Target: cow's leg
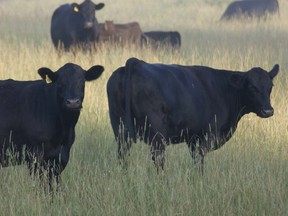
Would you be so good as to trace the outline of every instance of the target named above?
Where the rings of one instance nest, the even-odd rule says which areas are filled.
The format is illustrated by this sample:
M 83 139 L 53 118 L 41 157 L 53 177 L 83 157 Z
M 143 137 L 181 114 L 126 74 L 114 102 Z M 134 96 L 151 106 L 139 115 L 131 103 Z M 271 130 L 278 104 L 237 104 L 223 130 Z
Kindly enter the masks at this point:
M 47 172 L 46 171 L 46 164 L 39 158 L 30 155 L 28 158 L 26 155 L 26 160 L 29 171 L 30 174 L 34 181 L 35 180 L 39 180 L 39 184 L 46 192 L 45 188 L 47 184 L 47 178 L 46 173 L 49 173 Z M 50 190 L 50 188 L 47 189 Z
M 27 151 L 25 157 L 26 163 L 28 167 L 30 175 L 35 179 L 39 180 L 40 185 L 46 192 L 45 188 L 47 184 L 47 179 L 48 181 L 49 184 L 49 175 L 48 166 L 49 168 L 48 162 L 45 161 L 44 163 L 43 158 L 43 154 L 37 154 L 37 152 L 33 152 Z M 50 185 L 48 185 L 48 190 L 50 193 Z
M 115 112 L 111 112 L 112 108 L 110 106 L 109 109 L 110 110 L 109 114 L 112 127 L 118 147 L 117 150 L 117 156 L 120 163 L 121 164 L 124 162 L 131 146 L 132 142 L 128 140 L 128 136 L 129 136 L 127 129 L 125 131 L 125 127 L 122 118 L 118 116 L 120 115 L 113 113 Z
M 200 144 L 200 140 L 198 136 L 194 136 L 190 138 L 187 143 L 189 150 L 189 152 L 191 156 L 194 163 L 194 164 L 198 164 L 199 162 L 199 158 L 198 149 Z
M 58 190 L 60 183 L 60 175 L 61 173 L 60 168 L 61 170 L 60 165 L 56 164 L 56 161 L 54 161 L 54 164 L 53 161 L 51 161 L 52 164 L 49 164 L 47 168 L 48 176 L 48 182 L 49 188 L 49 192 L 53 192 L 54 191 L 53 180 L 57 181 L 56 182 L 56 190 Z
M 131 140 L 124 141 L 120 139 L 118 139 L 118 158 L 120 161 L 121 164 L 121 161 L 125 161 L 128 155 L 129 155 L 129 151 L 132 145 L 132 144 Z
M 196 145 L 195 143 L 188 143 L 188 146 L 190 154 L 194 163 L 196 164 L 198 160 L 197 160 Z
M 61 146 L 60 149 L 60 153 L 58 158 L 56 159 L 55 160 L 55 164 L 53 166 L 53 173 L 52 171 L 49 183 L 50 182 L 52 181 L 53 177 L 55 177 L 56 182 L 57 186 L 57 190 L 60 184 L 61 178 L 61 176 L 60 175 L 67 165 L 69 161 L 70 155 L 70 147 L 65 146 Z
M 153 160 L 155 165 L 157 169 L 157 172 L 159 172 L 159 168 L 162 168 L 160 169 L 164 170 L 165 158 L 165 148 L 166 140 L 164 136 L 160 133 L 158 132 L 152 137 L 151 144 L 151 150 L 152 160 Z
M 53 192 L 54 191 L 53 186 L 53 182 L 55 179 L 56 183 L 56 189 L 57 191 L 60 185 L 61 177 L 60 175 L 65 168 L 68 163 L 69 159 L 70 151 L 69 147 L 64 146 L 62 145 L 46 153 L 44 162 L 43 162 L 39 164 L 39 173 L 41 174 L 40 178 L 44 183 L 44 171 L 48 172 L 47 173 L 48 187 L 49 192 Z
M 206 154 L 206 153 L 205 149 L 200 147 L 199 150 L 199 154 L 201 158 L 200 171 L 203 176 L 204 174 L 204 158 Z
M 43 166 L 43 154 L 44 156 L 43 149 L 43 145 L 40 145 L 34 144 L 32 148 L 30 147 L 25 146 L 25 149 L 22 151 L 25 152 L 24 157 L 25 160 L 29 170 L 31 176 L 34 177 L 38 178 L 41 180 L 41 184 L 44 185 L 44 170 L 45 170 Z M 31 141 L 30 142 L 31 144 Z
M 151 111 L 150 115 L 147 116 L 147 125 L 149 128 L 147 132 L 148 132 L 149 136 L 149 144 L 151 145 L 151 149 L 152 159 L 156 165 L 157 171 L 158 173 L 160 166 L 164 171 L 165 155 L 165 147 L 168 143 L 168 131 L 169 125 L 168 114 L 168 109 L 165 104 L 159 103 L 158 105 L 158 102 L 163 100 L 162 99 L 157 100 L 155 104 L 150 107 L 156 106 L 154 107 L 158 107 L 158 109 L 154 109 L 156 110 L 160 110 L 156 112 L 153 110 Z
M 115 127 L 114 133 L 115 133 L 117 137 L 116 137 L 118 145 L 117 155 L 120 162 L 125 164 L 126 162 L 126 158 L 132 145 L 132 141 L 129 136 L 129 133 L 127 129 L 125 129 L 125 127 L 122 121 L 119 121 L 118 127 L 116 129 Z
M 55 170 L 56 166 L 55 165 L 56 161 L 54 160 L 49 160 L 47 161 L 43 161 L 31 163 L 28 164 L 28 166 L 30 170 L 30 174 L 32 174 L 32 176 L 36 176 L 40 181 L 40 185 L 44 190 L 45 192 L 52 193 L 53 191 L 53 182 L 54 178 L 57 180 L 59 176 L 55 175 Z M 57 183 L 57 187 L 58 185 L 58 181 Z M 48 186 L 47 184 L 48 182 Z
M 204 159 L 206 152 L 201 139 L 197 137 L 198 138 L 192 137 L 194 138 L 191 138 L 187 144 L 188 144 L 189 151 L 191 156 L 194 163 L 195 164 L 199 164 L 199 170 L 203 176 L 204 172 Z M 199 162 L 199 158 L 200 160 L 200 165 Z M 199 157 L 200 155 L 200 159 Z
M 53 181 L 56 181 L 56 190 L 58 190 L 60 183 L 60 175 L 63 169 L 59 163 L 59 160 L 53 159 L 55 160 L 48 160 L 43 167 L 43 169 L 45 169 L 47 173 L 48 187 L 48 192 L 50 193 L 54 191 L 54 188 Z
M 22 160 L 23 156 L 22 153 L 23 145 L 19 145 L 19 146 L 15 143 L 20 143 L 16 141 L 12 135 L 13 135 L 11 130 L 10 133 L 8 136 L 0 136 L 0 165 L 1 167 L 5 167 L 19 165 L 24 162 Z
M 10 145 L 6 143 L 9 143 L 7 142 L 7 138 L 4 136 L 2 137 L 1 135 L 0 140 L 0 165 L 1 169 L 3 167 L 7 167 L 9 163 L 8 162 L 7 154 L 6 154 L 8 146 Z

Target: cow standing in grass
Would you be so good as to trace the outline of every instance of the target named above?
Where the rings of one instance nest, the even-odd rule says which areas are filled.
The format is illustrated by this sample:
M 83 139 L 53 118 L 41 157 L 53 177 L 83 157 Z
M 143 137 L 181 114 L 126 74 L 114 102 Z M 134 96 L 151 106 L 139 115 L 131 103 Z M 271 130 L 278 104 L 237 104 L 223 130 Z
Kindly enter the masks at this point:
M 233 2 L 229 5 L 224 13 L 221 18 L 221 20 L 228 20 L 242 18 L 249 17 L 247 18 L 252 18 L 254 17 L 260 19 L 260 18 L 264 18 L 270 15 L 272 15 L 276 13 L 279 13 L 279 7 L 278 0 L 245 0 L 241 1 L 237 1 Z
M 179 32 L 177 31 L 151 31 L 147 32 L 144 32 L 141 37 L 141 44 L 150 46 L 154 49 L 163 48 L 167 47 L 168 48 L 177 49 L 175 50 L 180 49 L 181 45 L 181 36 Z
M 116 43 L 122 45 L 133 45 L 140 46 L 141 41 L 141 37 L 142 31 L 140 26 L 138 22 L 133 22 L 121 24 L 116 24 L 115 25 L 113 21 L 105 21 L 105 23 L 101 23 L 100 26 L 101 26 L 99 36 L 99 42 L 107 42 Z
M 75 3 L 71 4 L 65 4 L 56 9 L 52 16 L 51 25 L 51 35 L 53 43 L 56 48 L 60 48 L 64 47 L 67 52 L 71 47 L 71 46 L 83 48 L 90 48 L 94 43 L 98 41 L 99 33 L 99 25 L 95 15 L 96 10 L 100 10 L 104 7 L 104 3 L 94 4 L 91 0 L 86 0 L 80 4 Z
M 107 87 L 110 119 L 114 133 L 118 143 L 118 157 L 122 160 L 131 146 L 138 138 L 151 146 L 152 158 L 158 167 L 164 167 L 164 153 L 166 145 L 187 142 L 191 155 L 195 159 L 197 150 L 201 158 L 203 172 L 204 157 L 207 152 L 218 149 L 230 139 L 235 131 L 238 123 L 242 116 L 252 112 L 263 118 L 267 118 L 273 115 L 274 111 L 270 103 L 270 96 L 273 86 L 272 81 L 279 71 L 279 66 L 275 65 L 272 70 L 268 72 L 259 67 L 253 68 L 246 72 L 219 70 L 203 66 L 191 66 L 156 64 L 150 64 L 132 57 L 127 61 L 125 66 L 117 69 L 108 80 Z
M 40 68 L 38 72 L 44 80 L 28 81 L 16 81 L 11 79 L 0 81 L 0 167 L 6 167 L 10 165 L 18 165 L 26 161 L 31 172 L 39 170 L 41 175 L 45 169 L 48 173 L 50 189 L 53 176 L 55 176 L 58 184 L 61 173 L 65 168 L 69 160 L 70 149 L 75 139 L 75 129 L 80 113 L 84 97 L 85 81 L 91 81 L 97 79 L 102 73 L 104 69 L 102 66 L 93 66 L 87 72 L 79 66 L 71 63 L 67 63 L 56 72 L 53 72 L 47 68 Z M 49 79 L 49 83 L 45 82 Z

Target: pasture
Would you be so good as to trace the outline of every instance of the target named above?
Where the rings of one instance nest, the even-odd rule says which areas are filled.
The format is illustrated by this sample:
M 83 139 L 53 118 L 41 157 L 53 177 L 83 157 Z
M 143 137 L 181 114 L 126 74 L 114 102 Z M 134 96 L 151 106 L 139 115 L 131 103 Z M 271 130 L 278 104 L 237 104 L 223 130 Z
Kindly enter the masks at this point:
M 87 83 L 83 109 L 76 130 L 76 141 L 72 147 L 70 160 L 62 175 L 62 183 L 59 192 L 52 197 L 44 192 L 38 185 L 38 181 L 31 178 L 25 166 L 10 167 L 0 170 L 0 215 L 151 215 L 288 215 L 288 95 L 288 71 L 288 1 L 279 0 L 280 15 L 265 21 L 252 21 L 219 23 L 219 19 L 230 1 L 226 0 L 217 1 L 209 0 L 140 0 L 136 2 L 131 0 L 116 1 L 104 0 L 105 7 L 96 14 L 98 21 L 112 20 L 117 23 L 139 22 L 143 31 L 160 30 L 178 30 L 182 37 L 182 46 L 179 52 L 173 53 L 168 50 L 155 51 L 133 47 L 120 47 L 116 45 L 101 45 L 98 50 L 92 53 L 65 53 L 59 56 L 54 48 L 50 36 L 50 21 L 53 11 L 64 1 L 56 0 L 45 1 L 31 0 L 22 1 L 14 0 L 1 0 L 0 8 L 0 79 L 11 78 L 21 80 L 40 79 L 37 70 L 41 67 L 48 67 L 55 70 L 68 62 L 77 63 L 87 70 L 91 65 L 102 64 L 106 69 L 98 80 L 92 83 Z M 165 171 L 158 175 L 150 156 L 150 148 L 140 142 L 132 146 L 127 170 L 122 169 L 116 158 L 116 144 L 109 121 L 106 91 L 106 82 L 114 70 L 125 64 L 126 60 L 132 56 L 154 63 L 158 62 L 170 64 L 205 65 L 211 67 L 245 71 L 258 65 L 269 71 L 276 62 L 280 65 L 280 73 L 275 79 L 271 99 L 275 112 L 273 118 L 261 119 L 252 113 L 242 118 L 232 139 L 219 150 L 209 153 L 205 159 L 205 173 L 203 177 L 198 171 L 198 167 L 193 165 L 186 144 L 167 146 Z

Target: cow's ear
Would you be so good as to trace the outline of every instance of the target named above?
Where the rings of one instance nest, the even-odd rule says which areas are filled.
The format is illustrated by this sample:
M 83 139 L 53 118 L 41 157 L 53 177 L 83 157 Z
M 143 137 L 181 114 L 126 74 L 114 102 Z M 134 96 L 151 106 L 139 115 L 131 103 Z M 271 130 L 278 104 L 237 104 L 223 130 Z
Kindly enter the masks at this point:
M 235 74 L 237 73 L 233 74 L 230 77 L 230 84 L 236 88 L 243 88 L 244 86 L 244 85 L 246 78 L 244 74 Z
M 100 4 L 95 4 L 95 10 L 99 10 L 103 8 L 105 5 L 104 3 L 98 3 Z
M 77 3 L 73 3 L 71 4 L 74 12 L 78 13 L 79 11 L 79 5 Z
M 91 81 L 96 79 L 99 78 L 104 70 L 104 67 L 100 65 L 95 65 L 97 66 L 92 66 L 90 69 L 85 72 L 85 80 L 87 81 Z
M 277 64 L 275 64 L 271 71 L 269 72 L 269 76 L 272 80 L 278 73 L 279 71 L 279 65 Z
M 52 71 L 48 68 L 43 67 L 43 68 L 38 69 L 38 73 L 41 77 L 46 83 L 56 82 L 57 78 L 57 74 L 56 73 Z

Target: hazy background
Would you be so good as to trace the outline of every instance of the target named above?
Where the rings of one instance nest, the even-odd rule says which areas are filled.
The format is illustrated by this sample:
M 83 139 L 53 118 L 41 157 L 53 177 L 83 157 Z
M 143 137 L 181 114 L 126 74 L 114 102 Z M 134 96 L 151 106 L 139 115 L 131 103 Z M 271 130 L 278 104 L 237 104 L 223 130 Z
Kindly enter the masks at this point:
M 155 52 L 148 49 L 140 49 L 115 46 L 101 46 L 96 52 L 58 55 L 53 46 L 50 37 L 50 22 L 53 11 L 61 4 L 67 2 L 58 0 L 41 1 L 37 0 L 0 0 L 0 79 L 14 78 L 18 80 L 39 79 L 37 69 L 44 66 L 56 70 L 67 62 L 76 63 L 87 69 L 96 64 L 104 65 L 105 71 L 101 78 L 94 82 L 87 84 L 84 107 L 76 129 L 76 140 L 72 148 L 70 161 L 62 176 L 61 191 L 54 196 L 53 200 L 38 187 L 38 182 L 30 177 L 25 166 L 5 168 L 0 171 L 0 215 L 160 215 L 288 215 L 288 158 L 287 101 L 288 13 L 288 1 L 280 0 L 280 17 L 276 16 L 265 22 L 258 22 L 250 20 L 244 22 L 220 23 L 219 20 L 230 1 L 226 0 L 217 1 L 209 0 L 140 0 L 104 1 L 105 7 L 96 13 L 99 22 L 112 19 L 116 23 L 125 23 L 138 20 L 143 31 L 158 30 L 178 30 L 182 37 L 182 47 L 179 53 L 164 51 Z M 271 98 L 275 113 L 270 119 L 260 119 L 254 114 L 250 114 L 241 119 L 237 130 L 232 139 L 219 150 L 211 153 L 206 158 L 205 173 L 202 177 L 193 165 L 186 144 L 167 146 L 165 171 L 158 176 L 149 153 L 149 146 L 139 143 L 133 145 L 127 171 L 121 169 L 116 160 L 116 145 L 109 120 L 106 90 L 106 83 L 112 72 L 122 65 L 132 56 L 151 62 L 192 65 L 196 64 L 228 69 L 248 71 L 251 67 L 260 66 L 269 71 L 277 62 L 280 66 L 280 72 L 274 81 L 274 87 Z

